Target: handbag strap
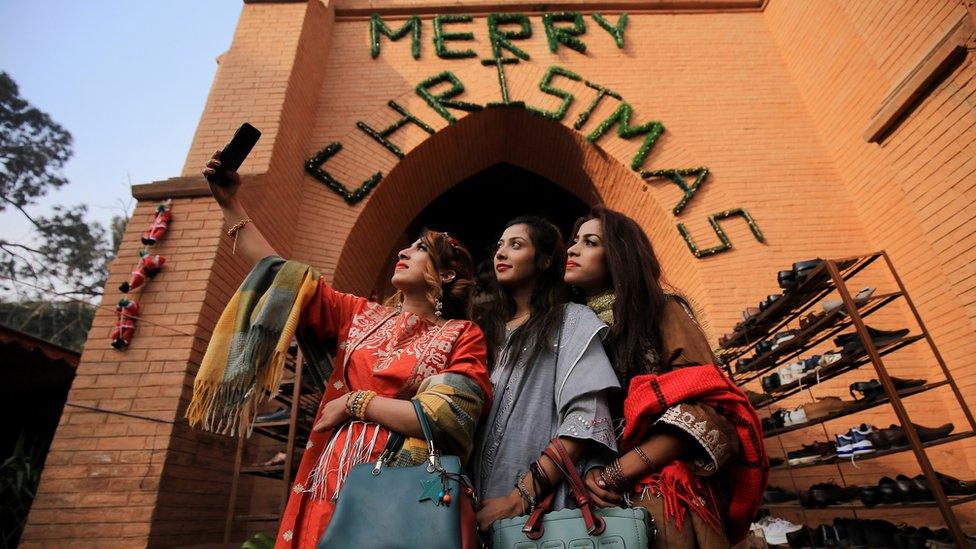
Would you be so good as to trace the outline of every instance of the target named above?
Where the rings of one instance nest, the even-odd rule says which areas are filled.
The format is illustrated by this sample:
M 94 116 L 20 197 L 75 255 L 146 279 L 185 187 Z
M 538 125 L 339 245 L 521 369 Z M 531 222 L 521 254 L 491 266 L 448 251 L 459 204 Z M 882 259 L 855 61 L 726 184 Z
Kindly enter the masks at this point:
M 605 521 L 593 513 L 591 500 L 568 452 L 559 439 L 555 438 L 543 451 L 543 455 L 550 458 L 563 473 L 563 479 L 567 482 L 581 512 L 586 528 L 587 533 L 591 535 L 601 535 L 605 530 Z M 542 501 L 530 515 L 522 529 L 528 538 L 534 540 L 541 538 L 544 533 L 543 516 L 552 510 L 556 489 Z

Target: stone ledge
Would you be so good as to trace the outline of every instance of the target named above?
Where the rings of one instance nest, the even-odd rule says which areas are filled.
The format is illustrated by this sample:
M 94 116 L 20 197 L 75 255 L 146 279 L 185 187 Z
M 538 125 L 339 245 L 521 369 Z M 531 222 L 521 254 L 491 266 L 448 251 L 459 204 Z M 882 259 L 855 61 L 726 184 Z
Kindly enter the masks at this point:
M 201 176 L 191 176 L 187 177 L 177 177 L 145 184 L 132 185 L 132 196 L 139 201 L 148 200 L 160 200 L 168 198 L 188 198 L 210 196 L 211 194 L 207 181 Z

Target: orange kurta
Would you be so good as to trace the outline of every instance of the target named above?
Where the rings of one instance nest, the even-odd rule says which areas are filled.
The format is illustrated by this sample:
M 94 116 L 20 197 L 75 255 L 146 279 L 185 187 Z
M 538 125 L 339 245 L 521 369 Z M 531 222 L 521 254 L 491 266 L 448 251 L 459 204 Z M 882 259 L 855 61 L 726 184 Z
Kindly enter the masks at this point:
M 490 393 L 490 383 L 486 366 L 486 348 L 482 332 L 475 324 L 464 320 L 452 320 L 439 324 L 408 312 L 398 313 L 392 309 L 353 295 L 337 292 L 322 280 L 319 288 L 303 311 L 302 324 L 311 327 L 320 338 L 336 337 L 339 342 L 336 363 L 315 419 L 321 414 L 323 404 L 354 390 L 372 390 L 385 397 L 407 399 L 415 396 L 422 381 L 436 374 L 453 373 L 469 377 L 480 387 L 486 398 Z M 327 526 L 335 508 L 334 497 L 344 475 L 353 464 L 377 460 L 390 432 L 377 424 L 355 421 L 333 432 L 311 433 L 276 537 L 276 548 L 314 548 Z M 321 463 L 325 472 L 313 493 L 312 473 Z

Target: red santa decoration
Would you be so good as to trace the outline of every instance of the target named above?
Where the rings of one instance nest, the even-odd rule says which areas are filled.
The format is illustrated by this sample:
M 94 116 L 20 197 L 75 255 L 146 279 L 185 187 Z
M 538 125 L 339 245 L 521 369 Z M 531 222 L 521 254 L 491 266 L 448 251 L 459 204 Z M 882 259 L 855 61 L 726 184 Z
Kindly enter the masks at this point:
M 132 272 L 128 281 L 121 284 L 119 288 L 124 294 L 139 287 L 144 284 L 146 280 L 154 277 L 159 271 L 165 263 L 165 257 L 158 255 L 150 255 L 147 250 L 140 250 L 140 260 L 136 267 Z
M 143 244 L 150 246 L 155 244 L 167 231 L 172 218 L 171 204 L 171 200 L 167 200 L 157 206 L 153 221 L 148 229 L 146 230 L 141 239 Z
M 139 313 L 139 308 L 137 303 L 133 300 L 126 298 L 122 298 L 118 303 L 116 308 L 117 318 L 115 325 L 110 335 L 112 347 L 120 350 L 128 346 L 134 333 L 136 321 Z

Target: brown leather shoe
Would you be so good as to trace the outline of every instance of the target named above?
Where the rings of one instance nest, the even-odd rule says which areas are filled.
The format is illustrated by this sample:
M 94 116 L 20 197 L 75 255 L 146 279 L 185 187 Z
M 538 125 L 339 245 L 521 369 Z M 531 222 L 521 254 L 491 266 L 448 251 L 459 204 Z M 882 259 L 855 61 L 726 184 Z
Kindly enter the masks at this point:
M 803 407 L 806 415 L 807 421 L 813 421 L 830 415 L 836 412 L 843 410 L 854 403 L 852 402 L 843 400 L 838 397 L 832 396 L 828 396 L 819 399 L 817 402 L 806 404 Z
M 876 449 L 896 448 L 908 446 L 907 436 L 903 428 L 900 426 L 892 424 L 889 428 L 877 430 L 867 436 Z M 923 443 L 948 436 L 954 429 L 954 425 L 951 422 L 938 427 L 931 428 L 912 423 Z

